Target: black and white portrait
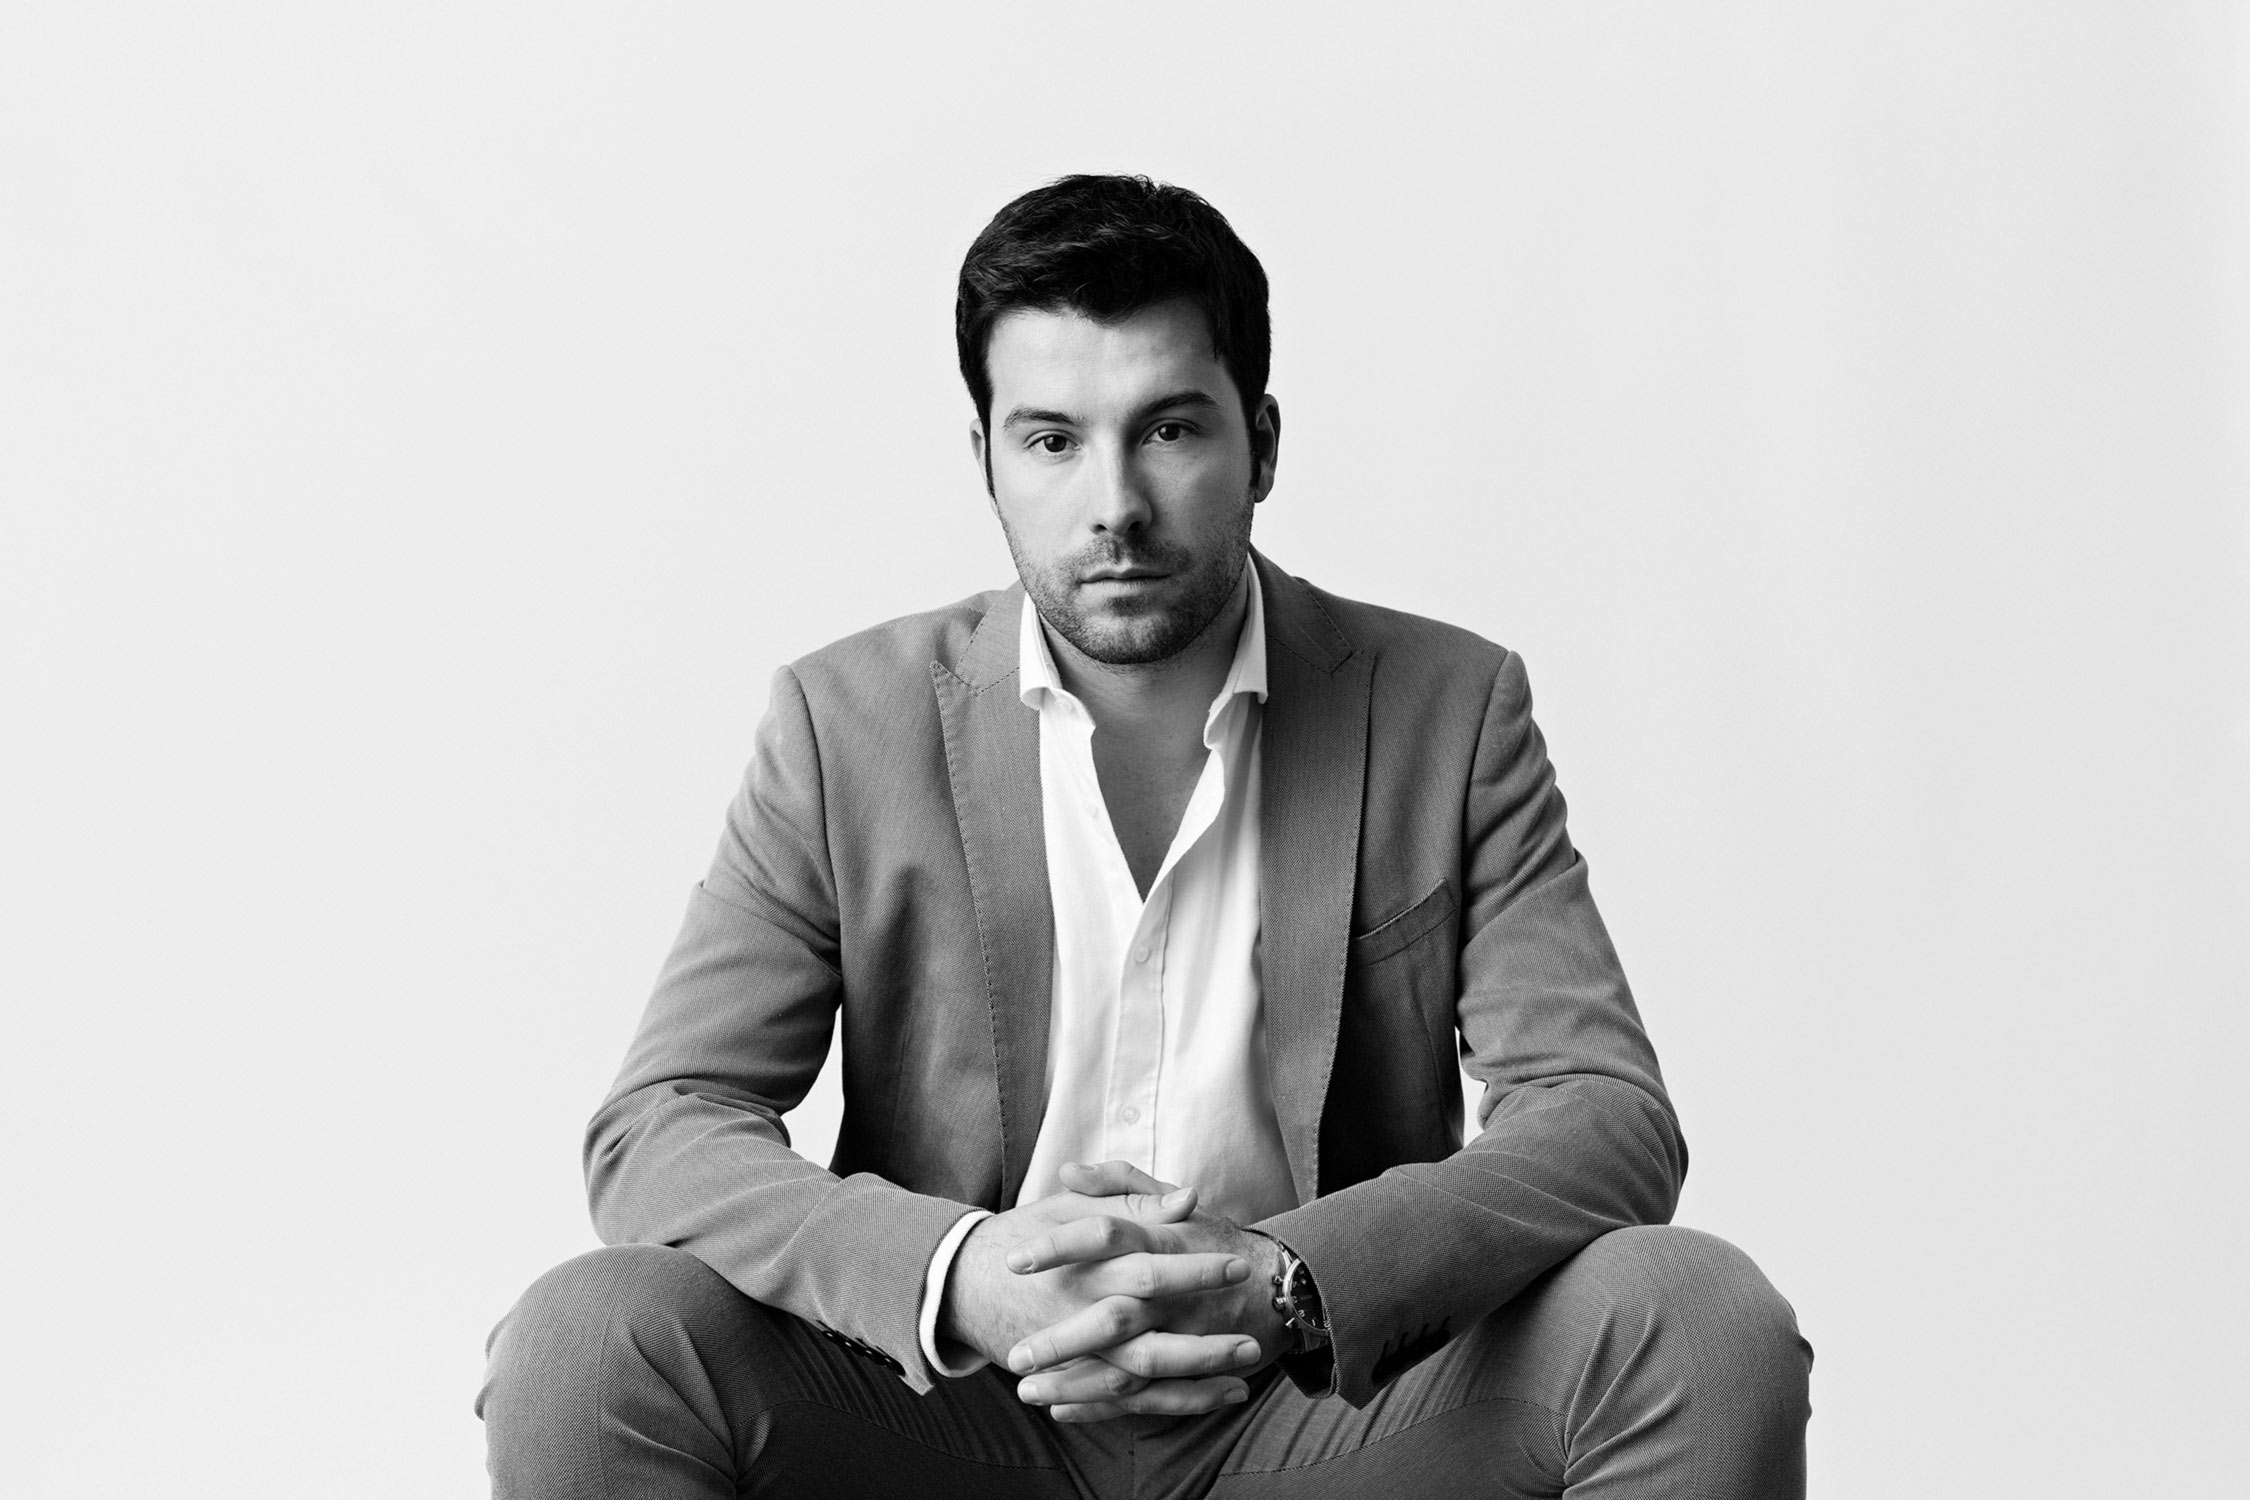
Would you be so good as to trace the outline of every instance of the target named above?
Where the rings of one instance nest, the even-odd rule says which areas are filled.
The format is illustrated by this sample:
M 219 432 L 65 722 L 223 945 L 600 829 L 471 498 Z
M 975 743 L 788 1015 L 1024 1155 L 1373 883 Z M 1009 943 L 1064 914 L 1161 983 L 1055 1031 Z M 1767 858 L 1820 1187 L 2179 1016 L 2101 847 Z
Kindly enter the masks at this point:
M 9 1495 L 1142 1494 L 2219 1495 L 2242 1487 L 2250 1010 L 2250 16 L 2216 4 L 1241 7 L 170 7 L 30 2 L 0 18 L 0 1054 L 11 1165 Z

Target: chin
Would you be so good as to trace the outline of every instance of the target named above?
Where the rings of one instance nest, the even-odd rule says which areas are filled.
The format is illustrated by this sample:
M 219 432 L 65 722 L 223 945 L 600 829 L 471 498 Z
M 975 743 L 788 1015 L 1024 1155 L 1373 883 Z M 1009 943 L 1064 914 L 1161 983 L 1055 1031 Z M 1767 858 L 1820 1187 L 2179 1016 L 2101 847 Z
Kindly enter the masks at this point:
M 1113 666 L 1151 665 L 1172 658 L 1190 646 L 1199 632 L 1171 614 L 1114 619 L 1083 621 L 1077 634 L 1065 633 L 1079 651 L 1092 660 Z

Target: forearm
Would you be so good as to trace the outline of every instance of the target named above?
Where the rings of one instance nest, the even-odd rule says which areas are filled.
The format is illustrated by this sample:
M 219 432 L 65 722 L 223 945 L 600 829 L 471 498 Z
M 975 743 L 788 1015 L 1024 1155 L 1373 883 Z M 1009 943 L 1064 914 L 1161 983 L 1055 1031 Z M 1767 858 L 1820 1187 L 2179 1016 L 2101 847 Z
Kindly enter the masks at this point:
M 1510 1091 L 1477 1139 L 1444 1160 L 1400 1166 L 1259 1224 L 1306 1259 L 1317 1281 L 1333 1339 L 1336 1392 L 1355 1405 L 1597 1236 L 1617 1228 L 1670 1219 L 1685 1162 L 1669 1107 L 1661 1098 L 1609 1076 L 1576 1076 Z
M 777 1124 L 755 1108 L 715 1098 L 709 1083 L 684 1082 L 643 1088 L 616 1099 L 595 1118 L 588 1135 L 587 1178 L 595 1228 L 606 1242 L 661 1243 L 691 1251 L 751 1298 L 863 1341 L 891 1355 L 918 1390 L 929 1383 L 917 1327 L 926 1267 L 940 1239 L 969 1209 L 966 1205 L 915 1193 L 867 1173 L 840 1178 L 788 1150 Z

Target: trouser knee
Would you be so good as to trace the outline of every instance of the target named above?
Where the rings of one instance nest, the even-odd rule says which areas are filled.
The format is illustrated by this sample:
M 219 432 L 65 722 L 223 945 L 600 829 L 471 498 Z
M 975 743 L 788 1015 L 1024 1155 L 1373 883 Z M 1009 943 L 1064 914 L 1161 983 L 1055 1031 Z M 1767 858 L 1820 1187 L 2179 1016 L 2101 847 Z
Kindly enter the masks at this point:
M 692 1254 L 668 1247 L 636 1244 L 600 1248 L 557 1266 L 536 1280 L 495 1328 L 487 1342 L 488 1376 L 477 1403 L 480 1414 L 497 1391 L 524 1384 L 555 1392 L 599 1381 L 604 1363 L 626 1348 L 649 1354 L 666 1348 L 691 1349 L 720 1333 L 739 1349 L 746 1337 L 754 1344 L 765 1314 Z
M 702 1476 L 731 1494 L 756 1429 L 738 1417 L 767 1408 L 786 1363 L 775 1318 L 689 1253 L 660 1246 L 628 1245 L 595 1251 L 559 1266 L 536 1281 L 495 1329 L 488 1345 L 488 1374 L 475 1406 L 485 1425 L 496 1500 L 566 1500 L 570 1496 L 619 1493 L 705 1493 L 681 1475 Z
M 1784 1410 L 1809 1413 L 1808 1388 L 1812 1351 L 1798 1329 L 1794 1310 L 1746 1254 L 1721 1238 L 1693 1229 L 1669 1225 L 1632 1227 L 1611 1232 L 1588 1244 L 1559 1274 L 1603 1302 L 1612 1328 L 1639 1331 L 1656 1357 L 1691 1367 L 1697 1386 L 1733 1390 Z

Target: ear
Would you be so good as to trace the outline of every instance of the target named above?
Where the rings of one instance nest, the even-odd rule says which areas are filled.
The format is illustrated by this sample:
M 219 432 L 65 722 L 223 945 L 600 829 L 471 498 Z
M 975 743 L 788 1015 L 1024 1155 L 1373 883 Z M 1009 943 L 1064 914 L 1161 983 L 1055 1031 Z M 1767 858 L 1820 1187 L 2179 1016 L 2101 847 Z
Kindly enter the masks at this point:
M 1277 470 L 1281 423 L 1278 402 L 1269 394 L 1261 397 L 1252 417 L 1250 436 L 1254 465 L 1252 492 L 1254 503 L 1262 502 L 1273 489 Z
M 973 459 L 981 472 L 988 496 L 997 514 L 997 504 L 984 425 L 981 419 L 974 419 L 969 430 L 970 447 Z

